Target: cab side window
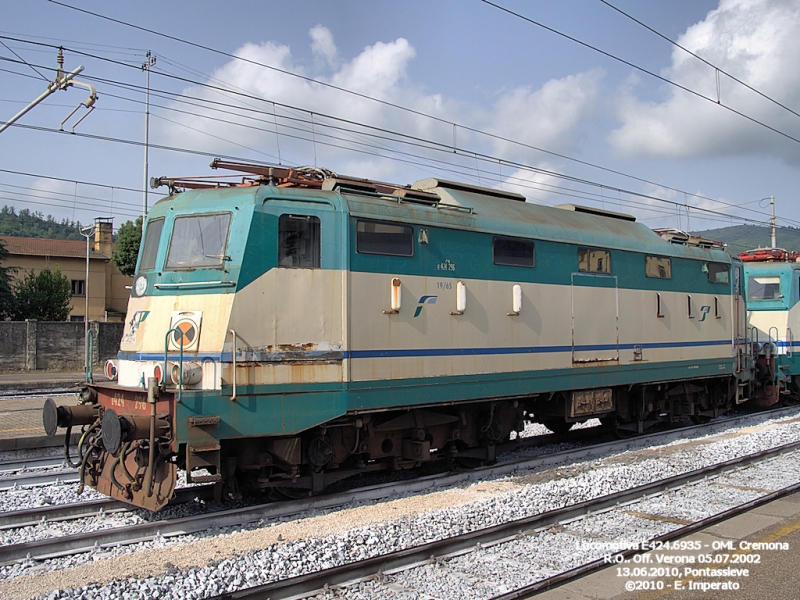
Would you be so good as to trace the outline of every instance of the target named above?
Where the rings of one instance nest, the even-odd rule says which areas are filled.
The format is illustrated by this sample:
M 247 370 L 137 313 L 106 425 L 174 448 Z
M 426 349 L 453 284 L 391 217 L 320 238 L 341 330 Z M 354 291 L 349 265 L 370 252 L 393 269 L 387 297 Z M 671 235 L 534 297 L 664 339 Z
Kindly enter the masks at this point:
M 715 284 L 729 284 L 729 265 L 721 263 L 708 263 L 705 267 L 709 282 Z
M 164 218 L 151 220 L 147 225 L 141 260 L 140 270 L 150 270 L 155 268 L 156 258 L 160 239 L 164 224 Z
M 320 268 L 320 221 L 318 217 L 302 215 L 282 214 L 279 219 L 278 236 L 278 266 L 286 268 Z

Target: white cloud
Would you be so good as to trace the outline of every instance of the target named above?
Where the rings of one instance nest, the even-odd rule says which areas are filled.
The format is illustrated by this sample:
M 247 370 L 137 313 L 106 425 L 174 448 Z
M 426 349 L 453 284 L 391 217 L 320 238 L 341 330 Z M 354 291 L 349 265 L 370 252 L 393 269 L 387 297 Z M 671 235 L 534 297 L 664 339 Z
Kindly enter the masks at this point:
M 703 21 L 692 26 L 677 40 L 681 45 L 785 105 L 796 107 L 800 104 L 800 79 L 794 76 L 800 57 L 800 4 L 793 0 L 721 0 L 718 8 L 710 12 Z M 623 90 L 617 113 L 623 125 L 610 134 L 609 141 L 622 154 L 661 157 L 694 157 L 706 155 L 730 155 L 764 151 L 786 156 L 786 139 L 718 106 L 670 86 L 667 98 L 661 102 L 647 102 L 637 99 L 630 90 Z M 720 74 L 720 101 L 736 110 L 795 136 L 800 135 L 799 119 Z M 677 48 L 673 52 L 671 65 L 663 74 L 668 78 L 713 99 L 717 99 L 717 77 L 713 69 Z
M 541 88 L 534 90 L 528 87 L 516 88 L 502 95 L 496 102 L 489 120 L 489 129 L 500 136 L 555 151 L 564 152 L 574 148 L 578 140 L 576 133 L 580 124 L 595 115 L 599 92 L 599 86 L 604 74 L 600 69 L 589 71 L 546 82 Z M 495 152 L 504 156 L 520 155 L 520 146 L 500 141 L 495 141 Z
M 254 120 L 242 116 L 222 115 L 209 109 L 197 109 L 194 116 L 175 117 L 165 112 L 164 117 L 177 121 L 161 130 L 169 139 L 165 143 L 274 162 L 279 152 L 284 163 L 305 164 L 314 162 L 346 174 L 403 182 L 445 171 L 447 167 L 427 160 L 454 160 L 454 156 L 334 129 L 325 114 L 451 146 L 455 142 L 477 153 L 501 154 L 503 158 L 528 162 L 542 159 L 537 153 L 460 129 L 455 132 L 449 122 L 464 123 L 536 146 L 563 151 L 575 145 L 579 126 L 594 114 L 602 72 L 595 70 L 547 82 L 540 90 L 527 87 L 500 92 L 491 108 L 467 104 L 439 93 L 431 93 L 409 77 L 409 66 L 417 52 L 405 38 L 375 42 L 350 59 L 339 55 L 331 32 L 319 24 L 309 31 L 314 58 L 332 72 L 326 76 L 311 71 L 295 58 L 288 46 L 269 42 L 244 44 L 236 54 L 253 62 L 234 60 L 217 69 L 210 78 L 216 85 L 224 85 L 264 100 L 247 99 L 206 89 L 187 88 L 186 94 L 265 111 Z M 445 121 L 430 119 L 254 64 L 266 64 L 361 94 L 424 113 Z M 279 139 L 274 135 L 273 100 L 279 124 Z M 426 157 L 392 155 L 390 149 Z M 359 129 L 348 123 L 334 123 L 338 126 Z M 246 125 L 240 128 L 220 119 Z M 283 107 L 279 104 L 305 109 L 300 111 Z M 308 110 L 313 112 L 313 132 Z
M 309 31 L 309 35 L 312 39 L 312 43 L 311 47 L 314 55 L 321 59 L 327 64 L 332 66 L 336 64 L 338 52 L 334 41 L 332 32 L 324 26 L 318 24 Z
M 505 177 L 501 186 L 502 190 L 518 193 L 525 196 L 531 203 L 553 205 L 573 202 L 568 198 L 557 194 L 558 189 L 564 187 L 564 181 L 545 172 L 517 169 Z M 543 164 L 539 167 L 544 170 L 552 170 L 552 165 Z

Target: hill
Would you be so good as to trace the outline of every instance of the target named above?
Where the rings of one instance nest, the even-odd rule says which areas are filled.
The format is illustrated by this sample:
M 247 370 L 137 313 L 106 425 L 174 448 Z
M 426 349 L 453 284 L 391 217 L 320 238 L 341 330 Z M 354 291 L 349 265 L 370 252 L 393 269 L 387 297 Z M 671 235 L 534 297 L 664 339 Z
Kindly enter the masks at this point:
M 81 224 L 65 220 L 57 221 L 51 215 L 44 216 L 42 212 L 32 212 L 26 208 L 16 212 L 14 207 L 4 206 L 0 211 L 0 235 L 20 237 L 27 237 L 69 240 L 85 240 L 80 231 Z
M 750 225 L 743 225 L 709 230 L 692 232 L 692 234 L 719 241 L 725 242 L 728 246 L 728 252 L 735 255 L 747 250 L 770 246 L 770 232 L 769 227 L 765 227 Z M 791 250 L 800 251 L 800 229 L 783 227 L 777 229 L 776 239 L 777 247 Z

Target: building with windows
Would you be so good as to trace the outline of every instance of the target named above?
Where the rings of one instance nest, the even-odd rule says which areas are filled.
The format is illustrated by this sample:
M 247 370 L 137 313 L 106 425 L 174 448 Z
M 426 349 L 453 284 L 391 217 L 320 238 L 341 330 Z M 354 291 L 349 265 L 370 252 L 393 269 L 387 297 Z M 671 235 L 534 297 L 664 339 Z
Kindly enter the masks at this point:
M 54 270 L 57 265 L 63 274 L 71 280 L 72 290 L 72 307 L 69 320 L 82 322 L 85 317 L 87 292 L 89 301 L 88 320 L 107 321 L 124 321 L 132 278 L 122 275 L 110 259 L 113 251 L 112 219 L 97 219 L 94 240 L 90 240 L 88 289 L 86 278 L 87 246 L 85 241 L 63 240 L 7 236 L 0 237 L 11 257 L 2 265 L 18 270 L 11 276 L 19 279 L 32 270 L 37 273 L 45 269 Z

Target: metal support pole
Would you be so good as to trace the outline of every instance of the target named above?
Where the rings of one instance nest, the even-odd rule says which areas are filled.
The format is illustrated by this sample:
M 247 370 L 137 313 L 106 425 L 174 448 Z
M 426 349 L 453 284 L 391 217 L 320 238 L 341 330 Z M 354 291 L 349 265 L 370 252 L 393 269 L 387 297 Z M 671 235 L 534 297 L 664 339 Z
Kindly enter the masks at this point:
M 771 236 L 771 248 L 777 248 L 776 239 L 776 231 L 775 208 L 774 195 L 770 196 L 771 210 L 770 234 Z
M 90 251 L 90 238 L 94 235 L 95 226 L 81 228 L 81 233 L 86 239 L 86 254 L 85 277 L 84 287 L 85 305 L 84 323 L 85 361 L 85 377 L 87 382 L 90 381 L 91 367 L 91 359 L 88 353 L 88 346 L 89 340 L 88 336 L 89 296 Z
M 150 50 L 146 54 L 146 60 L 142 67 L 146 74 L 145 120 L 144 166 L 144 183 L 143 188 L 144 192 L 143 201 L 142 224 L 142 233 L 144 228 L 144 224 L 148 208 L 149 164 L 148 166 L 149 156 L 149 89 L 150 69 L 156 62 L 156 57 L 151 55 Z
M 4 124 L 0 126 L 0 133 L 1 133 L 49 96 L 59 90 L 66 90 L 70 85 L 75 76 L 82 72 L 84 67 L 80 66 L 61 78 L 48 84 L 47 90 L 43 93 Z

